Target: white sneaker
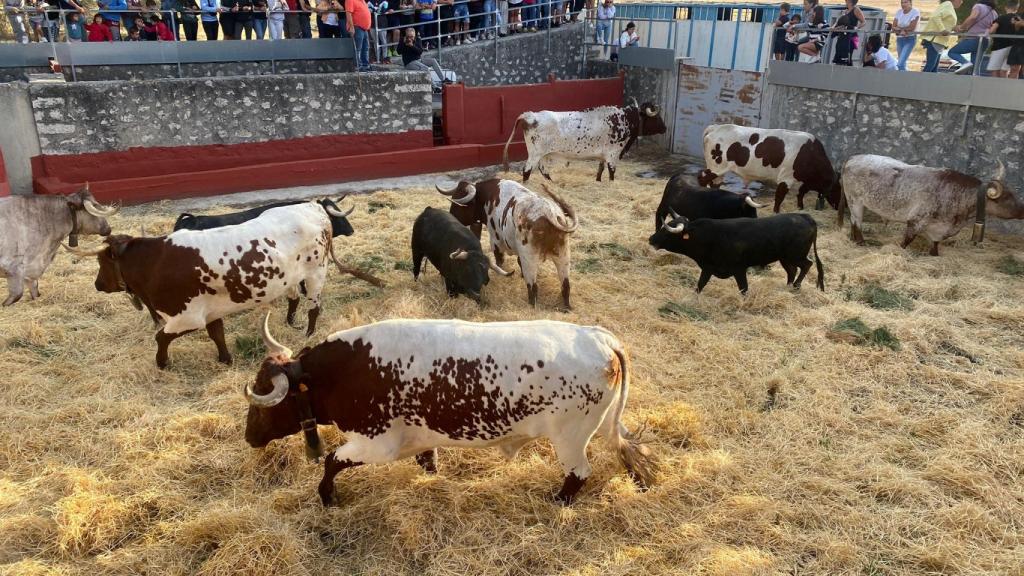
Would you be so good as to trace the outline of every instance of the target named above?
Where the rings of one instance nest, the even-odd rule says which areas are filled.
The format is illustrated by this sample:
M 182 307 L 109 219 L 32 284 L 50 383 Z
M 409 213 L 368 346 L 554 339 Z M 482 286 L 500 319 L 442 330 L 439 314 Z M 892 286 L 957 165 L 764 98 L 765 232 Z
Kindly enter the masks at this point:
M 468 37 L 465 39 L 465 43 L 467 44 L 471 44 L 475 42 L 475 41 L 472 37 Z

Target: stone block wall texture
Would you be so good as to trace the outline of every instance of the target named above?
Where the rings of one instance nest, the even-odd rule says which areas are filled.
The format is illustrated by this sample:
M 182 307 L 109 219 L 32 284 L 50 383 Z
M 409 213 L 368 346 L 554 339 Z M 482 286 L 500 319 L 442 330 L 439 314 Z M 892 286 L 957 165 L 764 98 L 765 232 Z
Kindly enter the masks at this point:
M 801 130 L 814 134 L 823 141 L 834 163 L 838 166 L 852 155 L 866 153 L 885 155 L 910 163 L 950 168 L 985 179 L 993 173 L 996 159 L 1001 159 L 1007 167 L 1007 184 L 1024 199 L 1024 112 L 976 107 L 967 108 L 959 105 L 773 85 L 771 92 L 769 127 Z M 994 229 L 1024 234 L 1024 224 L 1017 222 L 996 222 Z
M 331 59 L 327 60 L 290 60 L 274 61 L 182 63 L 180 70 L 177 64 L 75 66 L 73 75 L 70 66 L 64 67 L 63 73 L 67 81 L 145 80 L 167 78 L 250 76 L 277 74 L 308 74 L 354 72 L 354 62 L 349 59 Z M 20 81 L 26 80 L 28 74 L 50 72 L 48 67 L 24 67 L 20 68 L 0 68 L 0 83 Z
M 667 151 L 671 148 L 671 141 L 674 128 L 673 123 L 675 119 L 672 112 L 675 108 L 674 89 L 677 83 L 677 74 L 669 70 L 631 66 L 620 66 L 613 62 L 605 60 L 588 60 L 587 65 L 587 78 L 603 78 L 617 76 L 621 71 L 625 73 L 623 102 L 627 105 L 632 104 L 635 98 L 637 104 L 652 102 L 661 107 L 663 118 L 667 126 L 666 134 L 651 139 Z
M 550 72 L 560 79 L 579 79 L 584 77 L 582 56 L 583 44 L 583 22 L 571 24 L 565 24 L 548 32 L 543 30 L 537 32 L 512 35 L 497 41 L 497 57 L 493 40 L 450 48 L 443 48 L 439 57 L 436 49 L 423 55 L 438 58 L 443 69 L 454 70 L 459 80 L 470 86 L 538 83 L 547 81 Z
M 335 134 L 390 133 L 432 129 L 432 97 L 426 73 L 405 71 L 369 74 L 312 74 L 215 78 L 199 78 L 90 82 L 33 85 L 29 87 L 36 129 L 42 154 L 70 154 L 124 150 L 134 147 L 174 146 L 247 143 Z

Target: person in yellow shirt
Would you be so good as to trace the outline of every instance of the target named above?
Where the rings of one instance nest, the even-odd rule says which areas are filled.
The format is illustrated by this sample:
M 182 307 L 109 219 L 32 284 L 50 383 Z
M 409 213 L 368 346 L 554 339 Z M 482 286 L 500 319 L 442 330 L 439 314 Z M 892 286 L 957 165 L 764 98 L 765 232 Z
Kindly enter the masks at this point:
M 922 34 L 922 44 L 926 49 L 926 61 L 923 72 L 937 72 L 941 52 L 947 48 L 946 37 L 954 28 L 958 21 L 956 11 L 961 5 L 964 0 L 945 0 L 929 15 Z

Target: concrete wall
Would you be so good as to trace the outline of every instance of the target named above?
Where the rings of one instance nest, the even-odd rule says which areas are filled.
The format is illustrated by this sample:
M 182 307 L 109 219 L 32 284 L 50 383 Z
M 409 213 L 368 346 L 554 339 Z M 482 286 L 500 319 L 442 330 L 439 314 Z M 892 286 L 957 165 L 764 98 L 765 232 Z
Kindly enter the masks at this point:
M 31 158 L 40 154 L 39 142 L 34 125 L 33 113 L 27 83 L 7 83 L 0 85 L 0 117 L 3 127 L 0 131 L 0 147 L 12 194 L 31 194 L 32 186 Z
M 39 144 L 42 154 L 68 154 L 112 151 L 140 147 L 249 143 L 334 134 L 391 133 L 432 129 L 431 92 L 425 73 L 403 71 L 367 75 L 341 74 L 150 80 L 130 82 L 118 81 L 31 85 L 29 92 Z
M 582 62 L 583 38 L 583 23 L 576 23 L 533 33 L 512 35 L 498 40 L 496 58 L 494 41 L 486 41 L 442 50 L 439 59 L 443 68 L 454 70 L 459 79 L 469 86 L 534 83 L 545 82 L 551 72 L 561 79 L 577 79 L 585 77 Z M 438 57 L 436 49 L 428 55 Z
M 635 66 L 621 66 L 606 60 L 588 60 L 587 65 L 587 78 L 601 78 L 617 76 L 621 69 L 625 74 L 623 103 L 626 105 L 632 104 L 634 99 L 637 103 L 652 102 L 660 106 L 662 110 L 662 116 L 666 123 L 667 130 L 665 135 L 649 139 L 667 150 L 671 150 L 675 119 L 672 113 L 676 100 L 677 71 Z

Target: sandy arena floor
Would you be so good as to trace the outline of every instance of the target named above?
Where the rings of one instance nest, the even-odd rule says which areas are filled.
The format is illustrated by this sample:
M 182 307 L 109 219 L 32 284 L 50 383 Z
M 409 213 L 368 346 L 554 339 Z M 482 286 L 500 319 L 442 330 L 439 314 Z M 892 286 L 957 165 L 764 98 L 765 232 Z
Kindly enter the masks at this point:
M 646 244 L 665 178 L 638 178 L 642 171 L 668 172 L 675 160 L 634 160 L 621 165 L 617 182 L 596 184 L 592 163 L 555 168 L 553 176 L 582 219 L 573 243 L 573 313 L 557 313 L 558 285 L 551 263 L 542 270 L 539 308 L 530 310 L 521 278 L 494 278 L 485 291 L 486 307 L 447 298 L 435 269 L 413 283 L 408 244 L 413 219 L 426 205 L 447 206 L 430 181 L 355 198 L 354 236 L 336 241 L 339 256 L 387 279 L 383 291 L 331 271 L 321 327 L 311 340 L 283 324 L 285 303 L 274 304 L 273 331 L 295 350 L 344 327 L 395 317 L 455 317 L 479 321 L 546 318 L 604 325 L 630 346 L 635 371 L 626 420 L 634 430 L 647 422 L 647 437 L 665 465 L 659 486 L 639 494 L 601 442 L 590 449 L 595 472 L 575 506 L 561 509 L 551 499 L 562 478 L 548 443 L 533 443 L 511 464 L 494 451 L 441 450 L 439 475 L 426 476 L 412 460 L 343 472 L 336 481 L 344 507 L 324 510 L 315 495 L 322 468 L 306 461 L 298 435 L 255 451 L 242 441 L 246 403 L 240 392 L 260 359 L 252 344 L 263 308 L 226 320 L 236 364 L 224 368 L 203 333 L 173 343 L 169 370 L 155 368 L 152 321 L 120 296 L 95 292 L 96 261 L 60 253 L 41 283 L 42 298 L 0 312 L 0 574 L 89 574 L 311 575 L 316 574 L 654 574 L 1003 575 L 1024 573 L 1024 300 L 1023 239 L 991 234 L 983 248 L 972 247 L 966 230 L 934 259 L 921 239 L 906 251 L 899 249 L 900 228 L 869 222 L 865 233 L 876 245 L 857 248 L 835 226 L 835 212 L 809 210 L 820 222 L 819 252 L 825 264 L 827 292 L 787 290 L 780 267 L 752 276 L 750 295 L 739 297 L 734 282 L 714 279 L 699 300 L 691 294 L 698 270 L 688 259 L 652 252 Z M 111 220 L 116 232 L 169 233 L 177 211 L 203 202 L 130 207 Z M 852 317 L 890 332 L 900 349 L 852 343 L 857 337 L 831 328 Z M 321 428 L 329 446 L 343 441 L 338 431 Z M 876 339 L 897 346 L 881 331 Z

